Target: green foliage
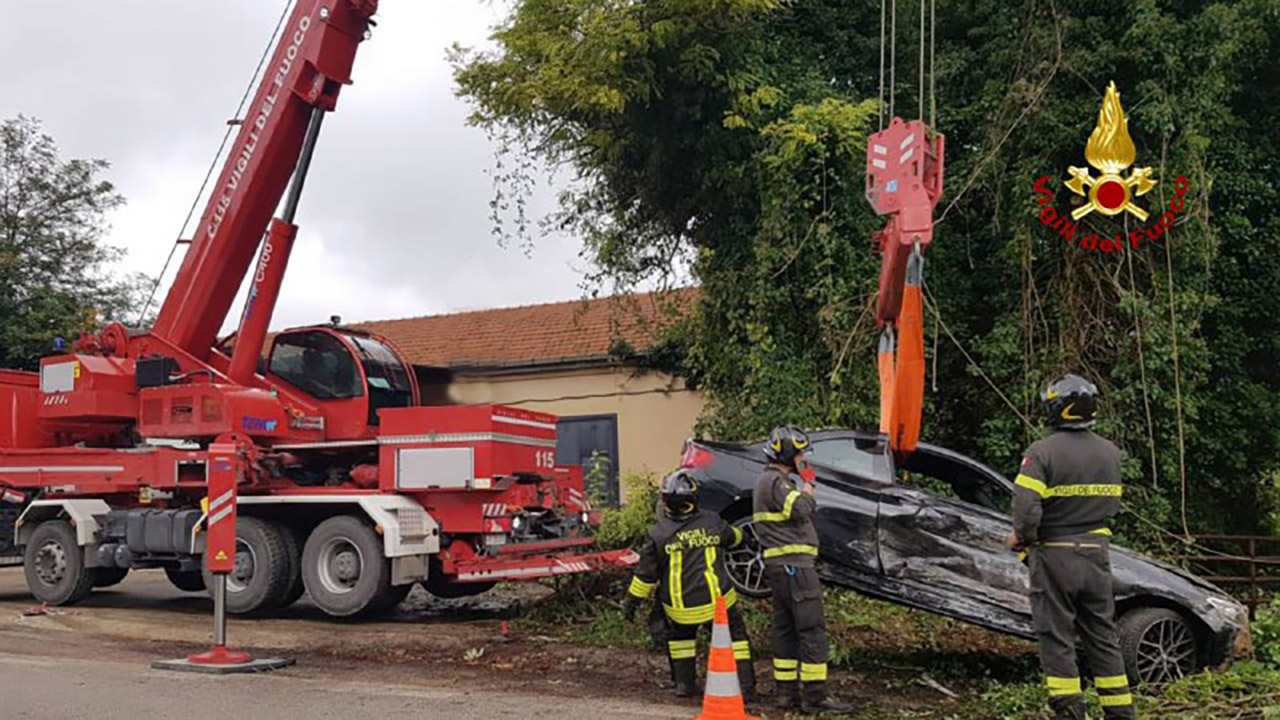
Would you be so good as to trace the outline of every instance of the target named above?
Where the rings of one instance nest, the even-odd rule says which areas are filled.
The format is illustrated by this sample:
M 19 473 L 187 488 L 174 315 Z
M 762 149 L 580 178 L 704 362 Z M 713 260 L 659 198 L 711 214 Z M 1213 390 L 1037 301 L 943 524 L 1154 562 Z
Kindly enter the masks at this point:
M 927 268 L 930 390 L 926 395 L 925 436 L 1008 469 L 1037 431 L 1018 416 L 1035 417 L 1037 389 L 1053 374 L 1072 369 L 1098 381 L 1104 393 L 1102 430 L 1126 448 L 1134 503 L 1155 526 L 1179 527 L 1185 490 L 1188 523 L 1194 530 L 1254 531 L 1267 522 L 1264 497 L 1280 465 L 1280 266 L 1280 190 L 1273 181 L 1280 154 L 1275 108 L 1280 106 L 1280 0 L 1010 3 L 938 3 L 936 69 L 938 128 L 948 136 L 948 186 Z M 726 439 L 758 435 L 777 422 L 874 427 L 878 405 L 874 356 L 877 331 L 869 313 L 879 266 L 867 240 L 879 223 L 863 199 L 863 139 L 878 123 L 879 7 L 840 0 L 522 0 L 494 34 L 495 50 L 454 53 L 459 93 L 475 105 L 474 121 L 502 141 L 510 155 L 529 154 L 574 177 L 554 223 L 582 234 L 598 280 L 626 287 L 688 263 L 703 289 L 698 315 L 682 330 L 683 361 L 711 402 L 703 430 Z M 1172 231 L 1134 250 L 1106 254 L 1067 243 L 1036 220 L 1031 185 L 1042 174 L 1061 180 L 1068 165 L 1079 165 L 1106 83 L 1113 78 L 1120 87 L 1141 166 L 1151 165 L 1160 185 L 1142 200 L 1151 211 L 1168 203 L 1177 175 L 1190 178 L 1187 208 Z M 899 52 L 897 114 L 917 116 L 914 54 Z M 1094 213 L 1080 227 L 1108 238 L 1133 227 Z M 500 185 L 520 192 L 531 164 L 500 168 Z M 919 31 L 908 21 L 898 27 L 899 50 L 915 48 Z M 1153 541 L 1150 523 L 1124 528 L 1132 541 Z M 985 372 L 983 376 L 950 341 L 951 334 Z M 1069 193 L 1059 187 L 1057 207 L 1068 207 Z
M 1273 599 L 1270 605 L 1259 609 L 1257 616 L 1251 627 L 1256 659 L 1261 662 L 1280 670 L 1280 597 Z
M 605 509 L 602 513 L 600 526 L 596 530 L 595 537 L 600 547 L 609 548 L 638 547 L 647 530 L 655 521 L 655 509 L 658 496 L 658 477 L 647 474 L 629 474 L 621 477 L 620 481 L 626 501 L 621 507 Z
M 107 272 L 123 251 L 103 245 L 106 213 L 125 202 L 110 183 L 99 178 L 109 165 L 103 160 L 62 160 L 53 139 L 41 132 L 38 120 L 20 116 L 0 121 L 0 319 L 0 367 L 34 369 L 40 357 L 48 353 L 56 336 L 69 342 L 111 320 L 122 320 L 141 305 L 146 279 L 139 276 L 119 280 Z

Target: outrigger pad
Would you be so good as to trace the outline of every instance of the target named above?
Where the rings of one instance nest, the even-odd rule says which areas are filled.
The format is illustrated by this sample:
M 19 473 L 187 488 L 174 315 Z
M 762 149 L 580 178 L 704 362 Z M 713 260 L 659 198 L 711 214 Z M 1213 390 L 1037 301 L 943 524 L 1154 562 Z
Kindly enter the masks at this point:
M 151 667 L 155 669 L 208 674 L 218 674 L 255 673 L 266 672 L 294 665 L 296 661 L 292 658 L 256 658 L 244 663 L 220 665 L 216 664 L 194 663 L 185 657 L 179 659 L 159 660 L 153 661 Z

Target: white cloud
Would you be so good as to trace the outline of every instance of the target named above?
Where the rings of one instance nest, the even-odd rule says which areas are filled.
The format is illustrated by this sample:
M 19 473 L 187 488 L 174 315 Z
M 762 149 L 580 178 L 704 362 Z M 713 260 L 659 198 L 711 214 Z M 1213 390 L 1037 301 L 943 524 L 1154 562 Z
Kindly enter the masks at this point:
M 445 53 L 450 44 L 483 45 L 490 27 L 501 19 L 505 5 L 477 0 L 383 0 L 372 39 L 361 47 L 353 72 L 355 84 L 344 89 L 336 112 L 327 118 L 297 218 L 301 228 L 273 325 L 279 327 L 325 321 L 333 313 L 352 321 L 567 299 L 580 295 L 579 242 L 565 237 L 542 238 L 529 258 L 518 248 L 500 248 L 489 232 L 491 146 L 481 131 L 464 125 L 468 107 L 455 96 Z M 283 5 L 263 0 L 225 0 L 216 3 L 163 0 L 60 0 L 7 4 L 0 30 L 0 60 L 7 69 L 0 81 L 0 118 L 22 113 L 40 118 L 68 157 L 103 157 L 113 163 L 109 176 L 130 203 L 112 215 L 111 241 L 129 250 L 126 269 L 157 273 Z M 545 187 L 533 203 L 543 213 L 554 203 Z

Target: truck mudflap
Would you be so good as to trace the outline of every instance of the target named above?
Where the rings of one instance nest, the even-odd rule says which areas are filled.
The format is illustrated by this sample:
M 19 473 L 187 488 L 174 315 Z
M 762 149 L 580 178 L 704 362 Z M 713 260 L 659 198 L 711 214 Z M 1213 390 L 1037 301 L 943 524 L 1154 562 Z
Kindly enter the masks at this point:
M 634 550 L 625 549 L 582 553 L 543 555 L 509 555 L 477 556 L 455 562 L 452 577 L 457 582 L 492 582 L 508 580 L 525 580 L 596 571 L 612 568 L 628 568 L 638 563 L 640 557 Z

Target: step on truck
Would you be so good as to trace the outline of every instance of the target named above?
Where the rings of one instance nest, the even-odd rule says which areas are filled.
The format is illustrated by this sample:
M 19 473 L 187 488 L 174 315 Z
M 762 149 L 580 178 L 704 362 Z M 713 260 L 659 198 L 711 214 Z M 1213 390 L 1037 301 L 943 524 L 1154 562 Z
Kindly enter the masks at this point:
M 94 589 L 119 583 L 132 568 L 161 568 L 182 591 L 204 592 L 208 576 L 203 566 L 204 531 L 228 499 L 207 497 L 210 470 L 235 472 L 237 520 L 235 568 L 228 581 L 228 610 L 239 613 L 289 605 L 305 592 L 328 615 L 347 616 L 394 606 L 416 582 L 438 596 L 455 597 L 481 593 L 500 581 L 542 578 L 632 564 L 634 552 L 595 550 L 591 536 L 599 516 L 587 500 L 581 468 L 555 462 L 556 417 L 505 406 L 422 406 L 414 369 L 387 339 L 333 322 L 275 333 L 267 332 L 298 228 L 294 219 L 322 123 L 350 78 L 357 49 L 372 26 L 377 0 L 297 0 L 244 116 L 193 237 L 180 240 L 187 253 L 150 328 L 128 328 L 116 322 L 76 341 L 71 352 L 43 358 L 38 371 L 0 370 L 0 559 L 22 563 L 32 595 L 51 606 L 75 603 Z M 246 277 L 251 281 L 235 332 L 217 336 Z

